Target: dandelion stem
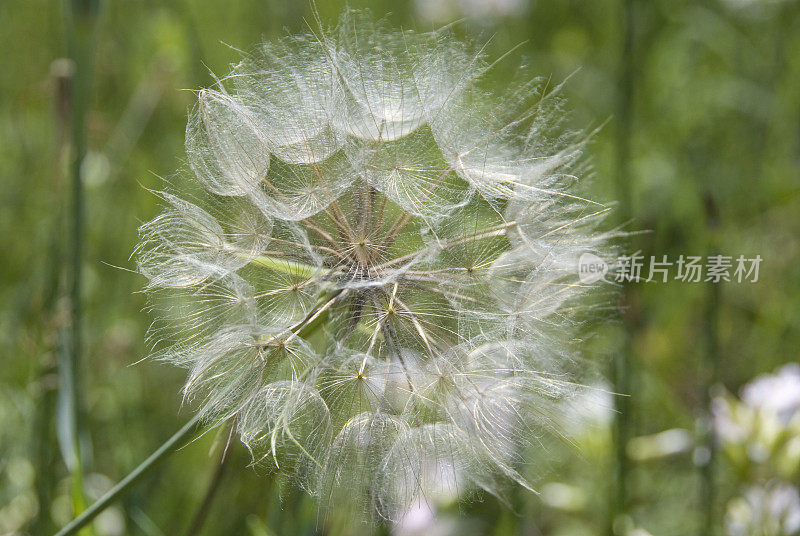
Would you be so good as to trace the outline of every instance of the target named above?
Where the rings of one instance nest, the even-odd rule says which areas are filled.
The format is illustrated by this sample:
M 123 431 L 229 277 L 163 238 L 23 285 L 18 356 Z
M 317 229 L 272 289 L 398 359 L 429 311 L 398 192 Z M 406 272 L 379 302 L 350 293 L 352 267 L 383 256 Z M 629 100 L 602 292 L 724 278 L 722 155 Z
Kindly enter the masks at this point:
M 614 357 L 613 370 L 614 390 L 622 395 L 617 400 L 617 412 L 614 425 L 615 435 L 614 440 L 615 454 L 614 489 L 609 520 L 608 533 L 612 535 L 617 533 L 614 527 L 617 521 L 627 513 L 629 505 L 629 461 L 626 451 L 627 444 L 632 434 L 632 411 L 629 394 L 632 390 L 633 372 L 633 364 L 631 332 L 635 321 L 630 315 L 624 319 L 626 325 L 621 346 Z M 622 44 L 618 104 L 618 123 L 616 144 L 617 192 L 621 208 L 620 215 L 623 221 L 627 220 L 631 195 L 630 153 L 632 124 L 634 62 L 634 0 L 622 0 L 622 22 L 624 35 Z M 630 289 L 624 289 L 621 298 L 623 310 L 631 298 Z
M 89 523 L 98 515 L 118 499 L 125 495 L 147 473 L 179 448 L 187 443 L 200 429 L 200 416 L 196 415 L 176 433 L 171 437 L 143 462 L 98 500 L 58 532 L 55 536 L 69 536 L 74 534 Z

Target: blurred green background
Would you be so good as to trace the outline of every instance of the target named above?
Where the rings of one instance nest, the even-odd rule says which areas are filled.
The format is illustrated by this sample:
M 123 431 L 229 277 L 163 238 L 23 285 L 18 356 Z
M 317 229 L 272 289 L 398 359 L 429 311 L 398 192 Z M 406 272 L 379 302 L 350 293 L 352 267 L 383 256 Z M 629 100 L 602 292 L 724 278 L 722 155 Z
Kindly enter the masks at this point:
M 798 358 L 800 333 L 800 1 L 684 0 L 463 0 L 369 1 L 349 1 L 351 7 L 367 7 L 401 27 L 426 30 L 458 19 L 457 33 L 488 41 L 488 54 L 495 59 L 514 46 L 540 74 L 559 82 L 572 75 L 566 87 L 576 128 L 607 122 L 588 149 L 593 163 L 590 187 L 598 199 L 618 201 L 618 221 L 629 220 L 626 229 L 651 231 L 631 237 L 624 250 L 658 256 L 725 254 L 763 257 L 758 283 L 632 283 L 622 290 L 622 313 L 601 320 L 586 341 L 587 354 L 607 365 L 610 388 L 625 393 L 619 418 L 603 413 L 601 401 L 585 402 L 598 411 L 573 445 L 547 454 L 552 470 L 539 478 L 541 495 L 513 492 L 514 513 L 492 496 L 438 507 L 437 517 L 393 530 L 399 534 L 598 535 L 797 534 L 800 522 L 736 532 L 737 498 L 753 486 L 774 486 L 777 478 L 795 491 L 800 481 L 800 432 L 796 418 L 774 422 L 735 398 L 743 384 Z M 138 464 L 193 415 L 180 405 L 183 371 L 140 359 L 146 354 L 144 336 L 150 319 L 130 255 L 137 240 L 137 227 L 157 213 L 159 200 L 147 189 L 157 189 L 184 162 L 183 134 L 193 89 L 213 84 L 210 72 L 223 73 L 258 41 L 314 26 L 311 5 L 301 1 L 255 0 L 224 2 L 205 0 L 80 2 L 71 22 L 61 1 L 2 0 L 0 8 L 0 237 L 0 534 L 50 534 L 71 519 L 70 474 L 66 465 L 64 363 L 70 347 L 71 160 L 76 137 L 70 123 L 85 102 L 86 155 L 80 163 L 86 218 L 82 257 L 82 360 L 79 371 L 84 484 L 89 503 Z M 92 530 L 97 535 L 187 535 L 214 472 L 220 439 L 210 433 L 178 452 L 99 518 Z M 241 535 L 369 533 L 366 527 L 331 527 L 317 520 L 314 501 L 279 478 L 248 468 L 249 453 L 235 445 L 202 529 L 202 534 Z M 727 402 L 750 427 L 740 446 L 719 437 L 711 450 L 708 409 L 711 396 Z M 321 22 L 333 25 L 345 2 L 318 0 Z M 519 60 L 508 60 L 490 74 L 501 85 Z M 765 447 L 755 455 L 747 440 Z

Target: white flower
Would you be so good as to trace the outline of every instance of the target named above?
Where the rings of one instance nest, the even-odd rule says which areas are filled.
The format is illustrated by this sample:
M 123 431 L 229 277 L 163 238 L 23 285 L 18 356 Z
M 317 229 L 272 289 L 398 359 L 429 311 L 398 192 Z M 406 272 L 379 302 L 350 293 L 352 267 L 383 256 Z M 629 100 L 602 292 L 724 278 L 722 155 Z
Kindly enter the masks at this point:
M 778 482 L 773 482 L 764 487 L 750 487 L 742 497 L 735 498 L 728 504 L 725 521 L 726 531 L 729 536 L 749 536 L 757 534 L 780 536 L 789 536 L 800 534 L 800 496 L 797 489 L 789 484 Z
M 142 228 L 137 257 L 161 321 L 152 334 L 160 358 L 190 370 L 185 392 L 208 422 L 235 419 L 237 431 L 256 459 L 291 472 L 326 505 L 346 501 L 365 512 L 394 517 L 426 497 L 448 497 L 478 487 L 497 494 L 504 479 L 532 486 L 522 469 L 524 446 L 548 434 L 561 435 L 563 402 L 582 390 L 575 381 L 581 368 L 572 344 L 581 297 L 592 289 L 579 283 L 573 266 L 585 251 L 606 257 L 609 235 L 594 230 L 605 209 L 572 193 L 585 137 L 565 132 L 558 88 L 546 94 L 544 85 L 521 74 L 499 98 L 484 88 L 485 60 L 446 32 L 396 32 L 362 14 L 350 12 L 333 30 L 262 45 L 213 88 L 201 90 L 185 134 L 189 165 L 202 191 L 162 194 L 169 207 Z
M 800 410 L 800 363 L 789 363 L 781 368 L 774 374 L 759 376 L 743 387 L 741 394 L 741 398 L 744 403 L 761 411 L 772 413 L 783 423 L 788 423 Z
M 775 373 L 757 377 L 742 388 L 740 401 L 728 395 L 715 397 L 712 403 L 714 426 L 725 450 L 733 462 L 750 471 L 750 463 L 770 465 L 769 474 L 777 474 L 785 478 L 792 478 L 800 468 L 800 388 L 800 366 L 794 362 L 784 366 Z

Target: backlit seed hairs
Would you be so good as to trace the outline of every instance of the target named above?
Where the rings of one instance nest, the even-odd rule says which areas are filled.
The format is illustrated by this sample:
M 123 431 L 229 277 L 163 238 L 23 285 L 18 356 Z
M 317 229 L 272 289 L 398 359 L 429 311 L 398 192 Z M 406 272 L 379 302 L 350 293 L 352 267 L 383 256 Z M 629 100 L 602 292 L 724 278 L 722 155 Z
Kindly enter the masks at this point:
M 325 507 L 344 503 L 364 515 L 395 518 L 414 502 L 481 488 L 497 495 L 509 480 L 530 488 L 536 472 L 524 464 L 548 437 L 563 435 L 564 401 L 582 389 L 576 381 L 583 367 L 572 348 L 582 296 L 593 289 L 577 281 L 576 260 L 584 252 L 608 258 L 610 234 L 595 229 L 607 209 L 572 192 L 587 136 L 565 131 L 560 89 L 528 76 L 524 66 L 499 95 L 490 91 L 484 75 L 492 68 L 483 55 L 444 30 L 426 33 L 400 32 L 359 12 L 346 12 L 335 29 L 265 43 L 248 55 L 211 89 L 200 90 L 186 130 L 186 148 L 192 177 L 180 192 L 161 192 L 167 208 L 140 229 L 141 239 L 135 254 L 158 318 L 150 335 L 158 358 L 189 369 L 184 394 L 210 423 L 231 421 L 256 461 L 288 471 Z

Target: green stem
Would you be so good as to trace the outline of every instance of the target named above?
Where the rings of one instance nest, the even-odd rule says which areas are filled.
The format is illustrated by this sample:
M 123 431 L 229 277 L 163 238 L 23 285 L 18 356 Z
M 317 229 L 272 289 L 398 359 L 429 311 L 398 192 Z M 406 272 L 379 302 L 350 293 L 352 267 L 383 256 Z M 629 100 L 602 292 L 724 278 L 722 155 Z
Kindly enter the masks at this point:
M 189 439 L 193 437 L 200 428 L 200 418 L 197 414 L 182 428 L 169 439 L 150 456 L 97 501 L 85 510 L 77 517 L 58 532 L 55 536 L 69 536 L 74 534 L 89 523 L 99 514 L 114 502 L 123 496 L 148 472 L 180 447 L 188 443 Z
M 632 333 L 636 320 L 629 311 L 624 319 L 625 329 L 621 346 L 614 359 L 613 368 L 614 391 L 622 395 L 617 398 L 617 413 L 614 424 L 615 462 L 614 480 L 615 489 L 612 495 L 611 515 L 609 517 L 608 534 L 615 534 L 615 523 L 627 514 L 629 503 L 629 491 L 628 487 L 630 466 L 626 451 L 627 444 L 632 434 L 632 411 L 630 399 L 634 374 L 633 365 Z M 621 65 L 619 84 L 617 147 L 617 180 L 616 189 L 621 208 L 620 215 L 623 221 L 628 221 L 631 210 L 631 176 L 629 164 L 631 149 L 633 94 L 634 88 L 634 33 L 633 22 L 634 0 L 622 0 L 622 8 L 624 39 L 622 44 Z M 629 309 L 631 298 L 630 287 L 622 290 L 621 303 L 623 310 Z
M 68 52 L 74 66 L 74 75 L 71 80 L 73 86 L 68 94 L 71 129 L 70 173 L 72 181 L 72 226 L 70 288 L 70 346 L 67 359 L 60 363 L 59 375 L 64 377 L 61 386 L 65 391 L 62 400 L 66 407 L 66 428 L 69 444 L 65 446 L 72 456 L 72 483 L 71 487 L 73 510 L 77 514 L 84 510 L 86 503 L 83 485 L 83 468 L 86 461 L 82 459 L 81 438 L 83 434 L 83 410 L 81 397 L 82 323 L 82 266 L 85 231 L 85 220 L 84 195 L 81 168 L 86 152 L 86 118 L 90 103 L 91 85 L 91 61 L 94 44 L 95 25 L 99 9 L 99 2 L 95 0 L 63 0 L 63 11 Z

